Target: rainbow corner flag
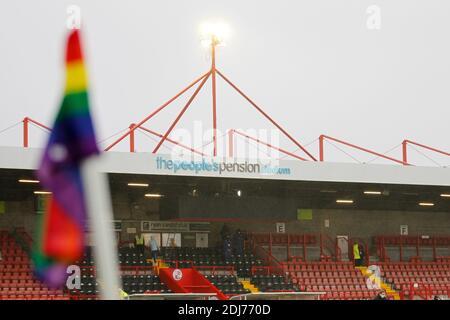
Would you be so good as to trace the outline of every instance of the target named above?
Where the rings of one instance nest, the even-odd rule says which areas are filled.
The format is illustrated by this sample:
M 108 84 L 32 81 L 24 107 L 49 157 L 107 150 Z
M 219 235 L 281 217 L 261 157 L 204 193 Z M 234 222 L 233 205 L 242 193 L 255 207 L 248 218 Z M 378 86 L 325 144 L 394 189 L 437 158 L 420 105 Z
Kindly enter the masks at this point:
M 37 174 L 43 186 L 52 193 L 44 215 L 39 223 L 32 255 L 36 274 L 40 279 L 50 286 L 59 287 L 63 285 L 67 278 L 66 267 L 83 256 L 86 218 L 86 207 L 81 175 L 81 165 L 84 160 L 91 156 L 99 154 L 89 109 L 86 71 L 84 66 L 79 34 L 79 30 L 72 30 L 68 37 L 66 57 L 66 81 L 63 101 L 58 113 Z

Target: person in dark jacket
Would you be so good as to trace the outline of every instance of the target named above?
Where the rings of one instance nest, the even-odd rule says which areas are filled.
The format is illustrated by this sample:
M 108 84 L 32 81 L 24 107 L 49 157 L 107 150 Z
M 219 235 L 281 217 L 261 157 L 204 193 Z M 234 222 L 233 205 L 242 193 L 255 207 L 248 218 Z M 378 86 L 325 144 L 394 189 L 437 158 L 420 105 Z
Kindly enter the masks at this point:
M 362 266 L 365 264 L 365 254 L 364 247 L 360 244 L 358 244 L 359 251 L 360 257 L 359 265 Z
M 227 236 L 223 242 L 223 255 L 225 260 L 229 260 L 231 259 L 232 251 L 232 245 L 231 240 L 229 236 Z
M 244 246 L 244 236 L 239 228 L 238 228 L 233 237 L 233 247 L 235 255 L 243 256 Z

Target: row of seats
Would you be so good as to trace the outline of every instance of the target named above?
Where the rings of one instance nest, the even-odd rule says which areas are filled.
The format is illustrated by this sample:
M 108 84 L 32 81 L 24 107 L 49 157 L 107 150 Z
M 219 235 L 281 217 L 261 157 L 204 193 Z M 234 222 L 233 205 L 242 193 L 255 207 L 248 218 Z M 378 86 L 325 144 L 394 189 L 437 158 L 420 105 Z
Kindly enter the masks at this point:
M 122 284 L 122 288 L 126 293 L 131 294 L 156 293 L 170 293 L 171 291 L 165 284 L 161 282 L 160 278 L 156 275 L 150 274 L 144 275 L 122 275 L 121 278 Z M 81 295 L 82 296 L 94 296 L 99 294 L 98 286 L 98 282 L 93 274 L 89 274 L 83 273 L 80 280 L 80 288 L 70 290 L 70 294 L 76 298 Z
M 292 261 L 282 263 L 283 267 L 284 267 L 285 271 L 353 271 L 354 267 L 353 263 L 349 262 L 338 262 L 340 263 L 332 262 L 297 262 L 290 260 Z
M 304 278 L 295 276 L 291 276 L 293 280 L 292 279 L 293 283 L 308 285 L 356 285 L 360 284 L 362 285 L 366 282 L 365 278 L 360 277 L 346 278 L 324 278 L 320 277 L 316 278 Z
M 320 277 L 325 278 L 352 278 L 360 274 L 359 270 L 353 269 L 355 270 L 347 271 L 303 271 L 291 272 L 291 274 L 295 274 L 297 277 L 308 278 L 316 278 Z
M 242 284 L 238 282 L 238 279 L 233 275 L 204 275 L 208 280 L 223 293 L 226 295 L 233 295 L 250 293 L 250 290 L 244 288 Z
M 119 264 L 122 266 L 137 266 L 141 267 L 148 266 L 152 265 L 147 261 L 149 257 L 145 255 L 136 248 L 120 248 L 118 254 Z M 74 263 L 78 265 L 84 267 L 94 266 L 94 260 L 92 252 L 92 248 L 88 247 L 82 258 Z
M 291 292 L 299 291 L 297 286 L 290 281 L 290 279 L 285 277 L 286 276 L 272 274 L 274 275 L 253 275 L 251 278 L 251 283 L 256 286 L 259 290 L 263 292 L 286 291 L 293 291 Z
M 336 292 L 338 291 L 334 292 L 328 292 L 320 297 L 323 300 L 373 300 L 377 294 L 377 291 L 342 291 Z M 312 288 L 311 291 L 315 291 Z M 393 298 L 388 298 L 391 299 Z
M 405 263 L 378 263 L 383 281 L 391 285 L 393 289 L 400 291 L 403 295 L 408 296 L 412 285 L 423 286 L 427 287 L 433 294 L 444 295 L 448 295 L 450 287 L 450 263 L 445 260 L 438 262 L 427 262 Z
M 255 257 L 251 252 L 244 251 L 242 255 L 230 255 L 229 257 L 225 257 L 222 250 L 219 248 L 200 248 L 180 247 L 178 248 L 162 248 L 161 253 L 162 258 L 169 266 L 174 267 L 178 265 L 178 267 L 205 266 L 233 266 L 235 269 L 238 277 L 242 277 L 249 278 L 251 275 L 251 268 L 254 266 L 262 266 L 263 262 Z
M 325 292 L 326 294 L 322 299 L 371 299 L 377 294 L 377 290 L 368 290 L 366 283 L 366 277 L 358 270 L 354 266 L 351 262 L 325 262 L 321 263 L 315 262 L 304 262 L 300 261 L 289 264 L 297 271 L 288 272 L 291 278 L 293 283 L 297 284 L 301 291 L 312 292 Z
M 26 253 L 16 242 L 14 238 L 7 232 L 0 232 L 0 248 L 2 259 L 0 262 L 0 300 L 15 300 L 19 299 L 32 300 L 68 300 L 69 296 L 61 290 L 50 289 L 34 278 L 32 273 L 30 260 Z

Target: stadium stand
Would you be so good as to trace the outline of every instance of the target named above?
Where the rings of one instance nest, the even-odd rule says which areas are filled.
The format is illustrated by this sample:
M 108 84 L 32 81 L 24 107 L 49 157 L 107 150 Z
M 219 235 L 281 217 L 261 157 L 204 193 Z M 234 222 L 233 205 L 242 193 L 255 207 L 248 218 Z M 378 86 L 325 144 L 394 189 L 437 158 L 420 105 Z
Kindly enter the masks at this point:
M 159 268 L 193 268 L 202 273 L 209 282 L 228 297 L 255 292 L 324 292 L 320 299 L 329 300 L 343 300 L 374 299 L 380 288 L 369 288 L 368 281 L 371 274 L 366 266 L 356 268 L 352 261 L 338 261 L 332 256 L 321 257 L 321 261 L 306 261 L 301 257 L 293 257 L 280 261 L 271 255 L 269 251 L 258 244 L 254 243 L 244 251 L 242 256 L 232 255 L 229 259 L 225 259 L 220 248 L 194 248 L 190 247 L 162 248 L 158 264 L 154 266 L 147 252 L 143 253 L 134 248 L 127 247 L 119 248 L 119 258 L 121 267 L 123 290 L 129 294 L 137 294 L 168 293 L 172 292 L 158 275 Z M 450 257 L 438 256 L 429 262 L 429 252 L 418 248 L 413 256 L 406 261 L 393 261 L 385 254 L 387 246 L 432 246 L 432 252 L 436 252 L 441 244 L 441 253 L 448 244 L 446 236 L 432 240 L 413 237 L 398 240 L 379 236 L 374 239 L 377 254 L 370 265 L 379 267 L 381 288 L 386 290 L 389 299 L 431 299 L 436 296 L 446 299 L 450 296 Z M 81 269 L 80 290 L 73 289 L 65 291 L 48 288 L 33 277 L 29 255 L 32 239 L 24 230 L 18 229 L 12 232 L 0 231 L 0 300 L 16 299 L 37 300 L 73 300 L 96 299 L 98 295 L 98 285 L 95 275 L 95 268 L 91 250 L 87 249 L 83 257 L 77 263 Z M 312 238 L 304 243 L 314 244 L 318 243 Z
M 68 300 L 69 296 L 61 290 L 48 288 L 34 278 L 32 274 L 30 260 L 27 254 L 18 244 L 11 234 L 5 231 L 0 231 L 0 249 L 2 258 L 0 262 L 0 300 L 15 300 L 19 299 L 24 300 Z
M 302 291 L 311 292 L 326 292 L 326 295 L 321 297 L 323 299 L 372 299 L 377 294 L 377 290 L 369 290 L 366 285 L 366 279 L 362 273 L 349 262 L 297 262 L 289 265 L 288 270 L 294 284 L 297 284 Z
M 204 275 L 208 280 L 223 293 L 228 296 L 242 294 L 250 293 L 250 290 L 244 288 L 243 284 L 238 282 L 237 276 L 233 275 Z
M 281 275 L 272 274 L 270 275 L 259 275 L 257 274 L 252 276 L 251 282 L 254 286 L 258 288 L 259 291 L 264 292 L 294 292 L 299 291 L 297 286 L 293 284 L 289 278 Z
M 247 278 L 251 277 L 251 268 L 254 266 L 261 266 L 263 263 L 261 259 L 257 259 L 253 253 L 249 251 L 244 251 L 243 255 L 231 255 L 229 259 L 225 259 L 220 248 L 202 248 L 182 247 L 180 248 L 162 248 L 161 250 L 162 260 L 170 266 L 175 267 L 176 264 L 179 267 L 204 266 L 232 266 L 236 271 L 238 277 Z
M 395 290 L 399 291 L 403 298 L 412 298 L 416 293 L 421 296 L 426 296 L 429 298 L 436 295 L 450 297 L 450 261 L 447 259 L 440 259 L 439 261 L 433 262 L 420 262 L 420 261 L 396 263 L 387 262 L 378 264 L 381 270 L 381 276 L 384 282 L 389 283 Z

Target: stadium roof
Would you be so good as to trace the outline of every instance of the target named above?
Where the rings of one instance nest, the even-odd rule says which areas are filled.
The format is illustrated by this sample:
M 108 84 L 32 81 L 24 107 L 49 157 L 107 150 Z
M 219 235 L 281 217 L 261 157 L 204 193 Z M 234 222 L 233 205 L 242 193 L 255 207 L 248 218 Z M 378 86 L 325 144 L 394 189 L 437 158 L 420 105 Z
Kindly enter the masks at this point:
M 261 173 L 261 169 L 265 166 L 260 164 L 260 172 L 249 172 L 252 165 L 254 170 L 257 161 L 225 159 L 230 164 L 230 169 L 239 171 L 239 163 L 247 172 L 217 171 L 207 170 L 208 164 L 215 163 L 219 166 L 227 167 L 223 159 L 198 159 L 194 160 L 199 170 L 195 173 L 195 167 L 190 168 L 191 162 L 186 160 L 183 170 L 181 163 L 177 164 L 179 168 L 174 172 L 175 162 L 169 170 L 170 156 L 147 153 L 107 152 L 101 165 L 102 170 L 108 173 L 112 194 L 128 194 L 130 198 L 136 200 L 143 199 L 146 192 L 161 194 L 166 198 L 173 199 L 179 196 L 193 196 L 193 189 L 198 196 L 215 197 L 219 196 L 218 201 L 235 198 L 237 190 L 242 190 L 243 197 L 260 197 L 275 199 L 295 198 L 308 208 L 339 209 L 383 210 L 432 211 L 447 212 L 449 198 L 442 198 L 440 194 L 450 194 L 450 169 L 439 167 L 420 167 L 396 165 L 362 164 L 318 162 L 306 162 L 291 160 L 280 161 L 276 167 L 281 171 L 274 174 Z M 0 191 L 3 200 L 20 201 L 29 198 L 33 191 L 42 189 L 34 184 L 18 183 L 18 179 L 30 179 L 34 177 L 33 171 L 37 168 L 42 150 L 13 147 L 0 147 Z M 150 188 L 139 188 L 127 186 L 130 182 L 150 184 Z M 349 205 L 336 203 L 336 199 L 351 199 L 355 202 Z M 434 206 L 419 207 L 421 201 L 433 202 Z M 367 195 L 367 191 L 378 192 L 378 195 Z

